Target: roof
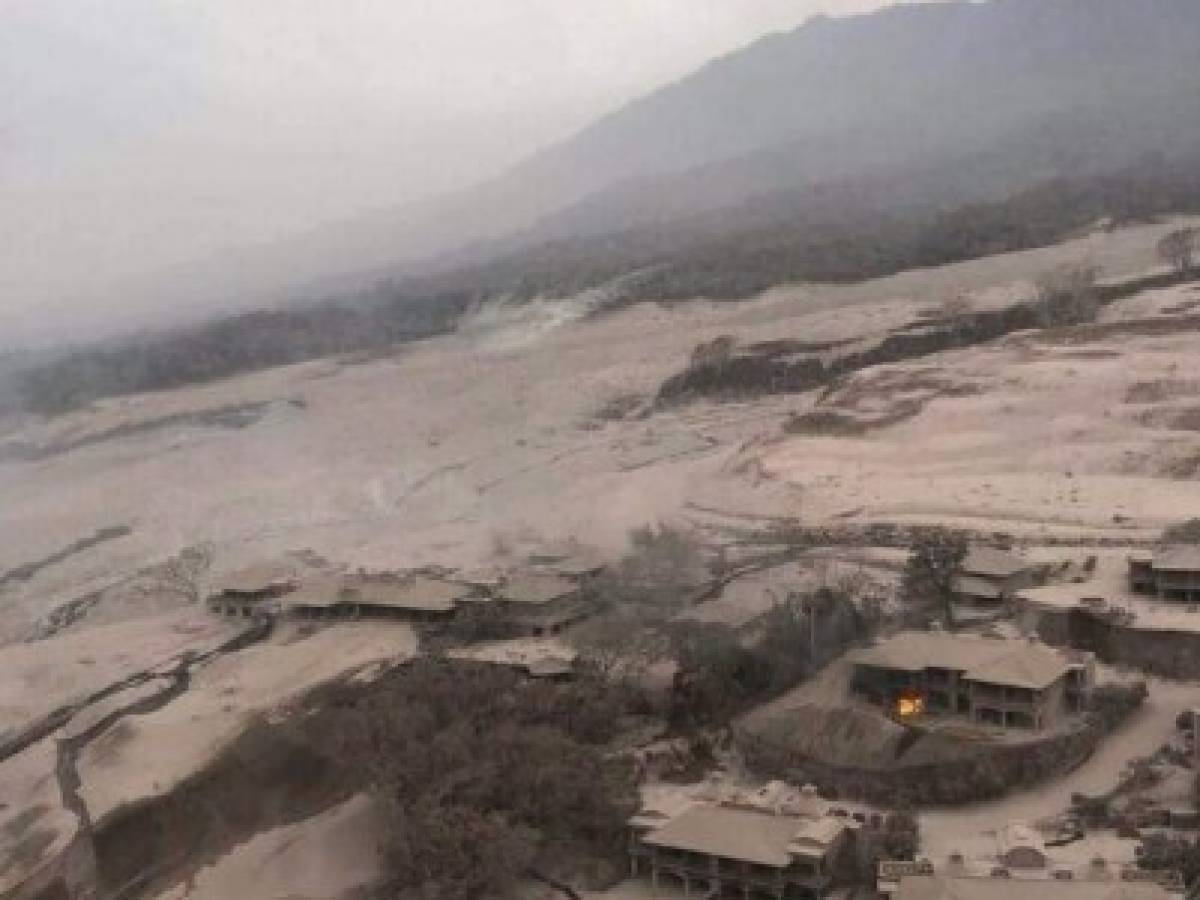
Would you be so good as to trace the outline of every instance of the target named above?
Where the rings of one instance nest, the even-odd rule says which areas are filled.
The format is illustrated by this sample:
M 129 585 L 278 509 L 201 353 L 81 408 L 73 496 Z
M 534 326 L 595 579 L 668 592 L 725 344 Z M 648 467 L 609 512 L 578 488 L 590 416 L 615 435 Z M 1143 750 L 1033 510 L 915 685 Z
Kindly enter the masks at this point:
M 824 855 L 847 827 L 843 822 L 831 817 L 822 817 L 817 819 L 803 820 L 800 830 L 796 832 L 788 848 L 789 853 L 796 855 Z
M 510 602 L 538 605 L 548 603 L 576 593 L 577 589 L 576 583 L 572 579 L 554 574 L 523 573 L 507 577 L 496 591 L 498 598 Z
M 297 587 L 287 595 L 285 605 L 289 607 L 328 607 L 334 605 L 338 600 L 338 595 L 341 588 L 341 582 L 335 577 L 326 575 L 311 577 L 299 583 Z
M 1072 667 L 1073 661 L 1067 654 L 1037 642 L 989 638 L 940 632 L 921 632 L 911 631 L 898 634 L 873 647 L 854 651 L 847 656 L 855 664 L 917 673 L 928 668 L 943 668 L 961 672 L 971 680 L 1016 687 L 1041 689 L 1057 681 Z
M 981 877 L 957 877 L 941 875 L 926 876 L 906 876 L 901 879 L 894 900 L 1167 900 L 1171 895 L 1162 887 L 1154 883 L 1132 882 L 1063 881 L 1052 879 L 1036 879 Z
M 988 577 L 1007 577 L 1025 571 L 1031 567 L 1029 562 L 1015 555 L 999 549 L 984 545 L 972 545 L 959 569 L 966 574 Z
M 596 550 L 581 544 L 573 540 L 548 545 L 529 555 L 528 562 L 532 565 L 557 574 L 571 576 L 585 576 L 601 570 L 606 566 L 606 559 Z
M 1200 571 L 1200 545 L 1174 545 L 1166 548 L 1153 556 L 1153 569 L 1169 571 Z
M 952 588 L 955 593 L 962 596 L 975 597 L 993 600 L 1000 600 L 1003 596 L 1003 590 L 996 582 L 982 577 L 971 575 L 960 575 L 953 578 Z
M 452 612 L 457 602 L 470 592 L 469 587 L 423 575 L 406 577 L 388 576 L 321 577 L 306 580 L 287 599 L 288 605 L 323 608 L 345 603 L 427 612 Z
M 511 640 L 493 641 L 451 651 L 447 654 L 452 658 L 501 665 L 523 670 L 532 677 L 554 677 L 573 673 L 578 652 L 555 638 L 519 638 Z
M 467 586 L 424 575 L 404 577 L 365 577 L 352 580 L 346 587 L 355 602 L 369 605 L 437 612 L 449 612 L 455 608 L 456 603 L 472 591 Z
M 1063 677 L 1072 666 L 1072 662 L 1063 654 L 1042 644 L 1027 644 L 1011 653 L 974 666 L 967 670 L 966 676 L 973 681 L 1039 690 L 1053 684 Z
M 300 574 L 295 566 L 282 562 L 261 562 L 227 573 L 217 584 L 217 592 L 222 593 L 245 594 L 259 593 L 294 586 Z
M 783 869 L 792 863 L 792 853 L 809 854 L 826 849 L 844 831 L 845 825 L 839 821 L 807 819 L 716 805 L 703 804 L 691 807 L 662 826 L 649 832 L 643 839 L 647 845 L 698 853 Z

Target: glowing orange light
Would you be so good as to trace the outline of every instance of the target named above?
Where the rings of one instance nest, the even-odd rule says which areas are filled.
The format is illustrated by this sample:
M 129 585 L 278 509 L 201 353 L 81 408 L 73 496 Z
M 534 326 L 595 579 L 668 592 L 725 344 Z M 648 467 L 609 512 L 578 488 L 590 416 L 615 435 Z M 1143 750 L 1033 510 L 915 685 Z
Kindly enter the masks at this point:
M 924 709 L 924 699 L 920 694 L 914 693 L 901 694 L 897 699 L 896 704 L 896 712 L 900 717 L 905 718 L 916 716 L 921 714 Z

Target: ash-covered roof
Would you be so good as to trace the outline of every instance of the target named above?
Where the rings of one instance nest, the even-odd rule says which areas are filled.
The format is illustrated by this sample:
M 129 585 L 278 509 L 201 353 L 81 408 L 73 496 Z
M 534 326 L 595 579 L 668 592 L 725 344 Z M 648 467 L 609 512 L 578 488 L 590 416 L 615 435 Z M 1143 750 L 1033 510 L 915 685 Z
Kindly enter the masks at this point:
M 422 612 L 451 612 L 460 600 L 470 594 L 472 588 L 452 582 L 419 574 L 408 576 L 358 576 L 324 577 L 308 579 L 286 599 L 292 607 L 325 608 L 344 603 Z
M 651 830 L 643 839 L 647 845 L 715 856 L 783 869 L 791 864 L 793 854 L 808 855 L 826 851 L 846 827 L 840 821 L 829 819 L 809 819 L 717 805 L 699 804 L 686 810 L 660 827 Z
M 1153 556 L 1153 569 L 1165 571 L 1200 571 L 1200 545 L 1176 545 L 1165 548 Z
M 501 665 L 522 670 L 532 677 L 544 678 L 572 674 L 578 655 L 577 651 L 555 638 L 520 638 L 510 640 L 494 641 L 450 651 L 450 658 Z
M 1024 571 L 1031 567 L 1029 562 L 1011 553 L 985 545 L 973 545 L 959 568 L 964 574 L 996 578 L 1008 577 Z
M 496 596 L 504 601 L 534 605 L 546 604 L 576 593 L 578 589 L 575 581 L 569 578 L 553 574 L 529 573 L 521 573 L 507 577 L 495 591 Z
M 917 673 L 928 668 L 942 668 L 962 672 L 965 677 L 973 680 L 1008 686 L 1041 689 L 1057 681 L 1073 666 L 1074 660 L 1066 653 L 1037 642 L 989 638 L 940 632 L 919 632 L 912 631 L 898 634 L 873 647 L 851 652 L 847 657 L 856 664 Z

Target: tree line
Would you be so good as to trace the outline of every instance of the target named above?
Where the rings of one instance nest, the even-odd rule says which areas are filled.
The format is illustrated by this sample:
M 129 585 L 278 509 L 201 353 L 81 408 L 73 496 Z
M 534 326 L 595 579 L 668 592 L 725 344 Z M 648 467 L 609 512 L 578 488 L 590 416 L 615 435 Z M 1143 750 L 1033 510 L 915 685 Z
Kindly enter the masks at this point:
M 488 298 L 568 297 L 588 289 L 605 288 L 610 305 L 703 297 L 738 300 L 787 282 L 854 282 L 907 270 L 1050 244 L 1101 219 L 1118 224 L 1174 213 L 1200 212 L 1200 165 L 1188 161 L 1147 163 L 1112 174 L 1052 179 L 996 201 L 937 204 L 900 199 L 899 187 L 866 183 L 816 188 L 767 197 L 713 215 L 592 237 L 548 241 L 477 264 L 423 276 L 382 281 L 360 296 L 229 317 L 207 324 L 121 341 L 107 346 L 79 348 L 26 370 L 17 378 L 22 406 L 35 413 L 54 414 L 82 407 L 99 398 L 167 388 L 330 355 L 372 351 L 445 332 L 472 306 Z M 1182 271 L 1191 271 L 1197 252 L 1197 232 L 1184 230 L 1164 242 L 1159 253 Z

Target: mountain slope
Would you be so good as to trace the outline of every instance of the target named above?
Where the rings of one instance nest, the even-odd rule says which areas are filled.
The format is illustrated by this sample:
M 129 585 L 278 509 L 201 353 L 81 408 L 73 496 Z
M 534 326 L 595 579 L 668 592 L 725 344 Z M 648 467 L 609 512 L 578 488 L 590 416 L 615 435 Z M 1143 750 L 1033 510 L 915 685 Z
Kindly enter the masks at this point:
M 1092 174 L 1126 166 L 1148 151 L 1176 155 L 1200 143 L 1200 66 L 1195 65 L 1195 47 L 1200 44 L 1200 5 L 1191 0 L 993 0 L 986 3 L 915 3 L 846 19 L 816 19 L 788 33 L 773 35 L 711 63 L 679 82 L 649 94 L 489 183 L 413 207 L 390 209 L 278 243 L 249 248 L 120 288 L 124 305 L 153 304 L 167 290 L 176 308 L 248 307 L 291 298 L 342 294 L 381 278 L 450 270 L 553 241 L 672 223 L 785 192 L 862 179 L 888 180 L 940 168 L 964 190 L 930 202 L 971 202 L 1062 175 Z

